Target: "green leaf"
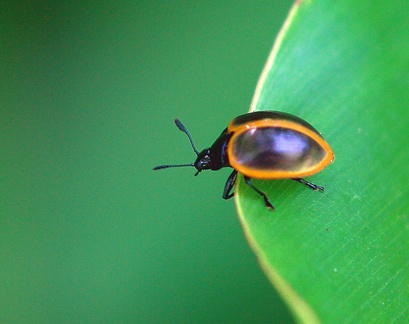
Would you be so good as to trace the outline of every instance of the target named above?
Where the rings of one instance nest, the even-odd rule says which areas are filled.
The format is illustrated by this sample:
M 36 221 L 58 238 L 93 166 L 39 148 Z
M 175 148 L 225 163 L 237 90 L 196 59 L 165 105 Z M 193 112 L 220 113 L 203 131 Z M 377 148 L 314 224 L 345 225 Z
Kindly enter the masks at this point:
M 251 110 L 277 110 L 292 113 L 308 121 L 321 132 L 333 149 L 336 157 L 334 163 L 307 180 L 325 187 L 325 193 L 315 192 L 292 180 L 252 181 L 256 186 L 265 191 L 276 208 L 274 212 L 266 209 L 262 200 L 240 177 L 236 189 L 236 204 L 245 234 L 267 276 L 288 304 L 298 321 L 308 323 L 322 322 L 327 323 L 404 323 L 409 317 L 409 99 L 409 3 L 394 1 L 363 2 L 352 0 L 318 0 L 298 2 L 294 5 L 271 53 L 258 85 Z

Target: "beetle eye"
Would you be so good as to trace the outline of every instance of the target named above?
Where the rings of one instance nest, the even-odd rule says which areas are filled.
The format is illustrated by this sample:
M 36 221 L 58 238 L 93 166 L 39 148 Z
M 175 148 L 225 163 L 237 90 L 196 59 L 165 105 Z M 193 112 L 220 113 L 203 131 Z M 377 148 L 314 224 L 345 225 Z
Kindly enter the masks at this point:
M 206 169 L 210 168 L 210 157 L 207 155 L 205 156 L 200 160 L 198 164 L 198 168 L 199 170 Z
M 194 165 L 198 171 L 199 171 L 212 168 L 211 167 L 211 161 L 209 153 L 209 150 L 203 150 L 198 156 L 198 157 L 195 162 Z

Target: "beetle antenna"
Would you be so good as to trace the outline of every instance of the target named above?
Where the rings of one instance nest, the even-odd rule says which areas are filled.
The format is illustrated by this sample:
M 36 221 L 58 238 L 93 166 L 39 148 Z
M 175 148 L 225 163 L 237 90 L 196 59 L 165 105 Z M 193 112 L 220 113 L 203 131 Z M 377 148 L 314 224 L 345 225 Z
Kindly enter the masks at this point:
M 166 169 L 166 168 L 181 167 L 194 167 L 194 163 L 192 163 L 190 164 L 173 165 L 164 165 L 158 166 L 153 168 L 153 170 Z
M 185 126 L 181 123 L 179 119 L 175 119 L 174 121 L 179 130 L 180 130 L 186 134 L 189 140 L 192 147 L 192 148 L 196 154 L 197 155 L 199 155 L 199 153 L 195 146 L 192 138 Z

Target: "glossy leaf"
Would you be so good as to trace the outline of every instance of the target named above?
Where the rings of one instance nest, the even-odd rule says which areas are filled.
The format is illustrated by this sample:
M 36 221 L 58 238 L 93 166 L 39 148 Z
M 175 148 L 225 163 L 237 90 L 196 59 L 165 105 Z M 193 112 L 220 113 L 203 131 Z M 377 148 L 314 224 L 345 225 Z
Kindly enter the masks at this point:
M 298 321 L 309 323 L 319 322 L 330 323 L 403 323 L 409 318 L 409 128 L 409 28 L 408 3 L 395 1 L 369 2 L 317 0 L 296 2 L 275 44 L 259 82 L 252 105 L 252 110 L 277 110 L 292 113 L 308 121 L 318 129 L 334 150 L 336 157 L 334 163 L 318 174 L 308 177 L 309 181 L 326 187 L 324 193 L 315 192 L 292 180 L 252 181 L 261 189 L 265 191 L 276 208 L 275 212 L 265 209 L 262 199 L 240 179 L 236 189 L 236 203 L 244 231 L 266 274 L 292 310 Z

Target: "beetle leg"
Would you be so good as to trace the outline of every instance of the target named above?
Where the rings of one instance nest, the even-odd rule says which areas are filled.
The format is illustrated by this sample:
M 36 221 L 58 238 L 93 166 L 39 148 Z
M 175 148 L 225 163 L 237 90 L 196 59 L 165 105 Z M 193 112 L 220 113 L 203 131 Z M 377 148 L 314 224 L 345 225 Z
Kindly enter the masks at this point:
M 294 180 L 303 184 L 304 184 L 310 188 L 317 191 L 318 190 L 322 192 L 324 191 L 324 187 L 311 183 L 301 178 L 291 178 Z
M 235 169 L 228 178 L 225 185 L 222 198 L 223 197 L 225 199 L 229 199 L 233 197 L 234 196 L 234 192 L 230 193 L 230 192 L 233 188 L 237 177 L 237 172 Z
M 263 197 L 266 207 L 271 209 L 274 210 L 274 208 L 272 204 L 270 202 L 266 194 L 260 190 L 251 183 L 251 178 L 245 176 L 244 178 L 247 185 L 249 186 L 260 195 Z

